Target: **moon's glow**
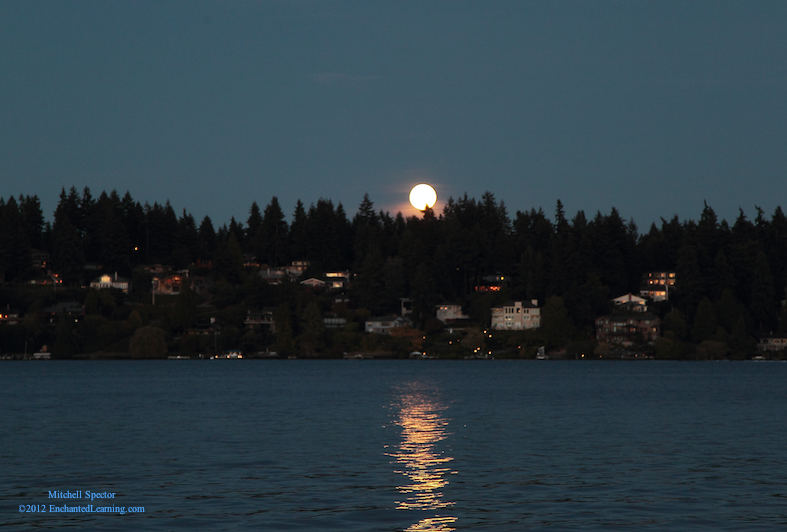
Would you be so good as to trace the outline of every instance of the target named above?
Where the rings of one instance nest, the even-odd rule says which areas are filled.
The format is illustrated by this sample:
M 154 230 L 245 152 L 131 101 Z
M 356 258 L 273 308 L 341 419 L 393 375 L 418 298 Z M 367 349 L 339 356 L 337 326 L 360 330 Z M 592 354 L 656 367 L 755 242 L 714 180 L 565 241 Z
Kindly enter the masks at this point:
M 409 197 L 410 203 L 417 209 L 423 211 L 434 206 L 437 200 L 437 194 L 433 187 L 427 184 L 423 183 L 415 186 L 411 191 Z

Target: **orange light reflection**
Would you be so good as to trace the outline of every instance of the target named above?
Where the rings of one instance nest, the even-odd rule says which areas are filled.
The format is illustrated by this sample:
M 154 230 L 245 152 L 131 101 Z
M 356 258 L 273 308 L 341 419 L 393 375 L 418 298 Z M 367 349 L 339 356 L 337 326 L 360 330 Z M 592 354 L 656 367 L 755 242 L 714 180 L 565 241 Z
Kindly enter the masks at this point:
M 403 468 L 395 471 L 406 477 L 409 482 L 397 487 L 401 494 L 406 495 L 405 499 L 397 502 L 397 509 L 406 510 L 440 510 L 452 507 L 454 502 L 444 500 L 442 489 L 449 484 L 447 475 L 457 473 L 446 465 L 454 459 L 436 448 L 436 444 L 447 437 L 448 420 L 440 414 L 446 407 L 437 400 L 434 392 L 413 383 L 405 389 L 393 406 L 398 410 L 395 422 L 402 429 L 402 441 L 395 453 L 388 453 Z M 449 526 L 456 521 L 456 517 L 435 515 L 422 519 L 405 530 L 409 531 L 452 531 L 456 529 Z

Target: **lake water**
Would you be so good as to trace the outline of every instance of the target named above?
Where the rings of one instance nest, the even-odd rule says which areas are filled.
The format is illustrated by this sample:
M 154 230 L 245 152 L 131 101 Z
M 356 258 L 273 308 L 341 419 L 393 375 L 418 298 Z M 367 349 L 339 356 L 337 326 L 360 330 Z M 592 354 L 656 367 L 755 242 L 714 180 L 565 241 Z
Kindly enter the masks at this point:
M 0 441 L 0 530 L 79 529 L 83 530 L 323 530 L 350 531 L 567 529 L 574 530 L 785 530 L 787 520 L 787 364 L 746 362 L 367 361 L 219 361 L 0 362 L 0 397 L 3 407 Z M 87 491 L 116 493 L 113 500 L 94 499 L 93 506 L 144 507 L 144 513 L 19 513 L 19 505 L 85 506 Z M 81 492 L 83 499 L 49 499 L 53 490 Z

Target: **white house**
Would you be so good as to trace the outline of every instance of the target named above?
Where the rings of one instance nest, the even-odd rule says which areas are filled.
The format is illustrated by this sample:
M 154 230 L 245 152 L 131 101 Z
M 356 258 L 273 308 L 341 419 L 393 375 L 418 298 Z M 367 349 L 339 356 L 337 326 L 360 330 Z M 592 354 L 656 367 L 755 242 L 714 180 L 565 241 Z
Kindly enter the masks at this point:
M 463 315 L 461 305 L 446 302 L 437 305 L 436 318 L 445 324 L 452 321 L 470 318 L 466 315 Z
M 346 325 L 348 321 L 344 318 L 340 317 L 335 313 L 327 313 L 323 315 L 323 324 L 326 329 L 343 329 Z
M 491 328 L 498 330 L 517 330 L 534 329 L 540 327 L 540 307 L 538 307 L 537 300 L 531 300 L 530 302 L 514 301 L 505 302 L 502 306 L 492 308 Z
M 760 336 L 757 345 L 757 349 L 760 351 L 780 351 L 787 350 L 787 334 L 775 334 L 771 333 L 771 334 Z
M 377 317 L 368 319 L 365 323 L 365 331 L 369 333 L 390 335 L 392 329 L 400 327 L 410 326 L 411 324 L 410 320 L 394 315 Z
M 116 271 L 113 278 L 110 274 L 104 274 L 90 283 L 90 288 L 95 288 L 100 290 L 103 289 L 113 288 L 122 290 L 124 293 L 128 293 L 130 284 L 129 280 L 118 276 Z

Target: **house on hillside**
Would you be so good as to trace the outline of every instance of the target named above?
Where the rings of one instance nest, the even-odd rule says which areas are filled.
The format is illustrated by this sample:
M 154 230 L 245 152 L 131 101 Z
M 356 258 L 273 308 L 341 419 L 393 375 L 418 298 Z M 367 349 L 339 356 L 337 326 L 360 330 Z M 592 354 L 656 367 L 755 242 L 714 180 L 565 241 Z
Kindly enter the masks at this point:
M 350 278 L 350 271 L 333 271 L 331 272 L 326 272 L 325 275 L 327 286 L 330 289 L 340 289 L 347 288 L 349 284 Z
M 657 316 L 645 313 L 623 315 L 609 315 L 596 318 L 596 338 L 599 342 L 619 344 L 627 346 L 637 341 L 653 342 L 661 334 L 660 320 Z
M 339 316 L 336 313 L 331 312 L 323 314 L 323 324 L 326 329 L 343 329 L 347 324 L 347 320 Z
M 248 329 L 252 329 L 259 328 L 263 330 L 268 330 L 273 333 L 275 333 L 275 313 L 277 309 L 274 307 L 266 307 L 259 311 L 247 311 L 247 316 L 244 323 Z
M 626 312 L 647 312 L 647 302 L 645 298 L 628 293 L 628 294 L 611 299 L 617 310 L 622 310 Z
M 97 278 L 90 283 L 90 288 L 95 288 L 99 290 L 112 288 L 121 290 L 125 293 L 128 293 L 130 288 L 130 280 L 118 276 L 117 272 L 115 272 L 114 277 L 108 274 L 105 274 Z
M 519 330 L 534 329 L 540 327 L 540 308 L 536 299 L 529 301 L 509 301 L 500 306 L 491 308 L 491 328 L 498 330 Z
M 311 289 L 316 290 L 321 289 L 325 289 L 326 285 L 326 282 L 316 277 L 312 277 L 299 282 L 300 284 Z
M 31 249 L 31 260 L 33 268 L 39 270 L 45 270 L 48 266 L 50 257 L 48 252 L 37 249 Z
M 642 287 L 639 292 L 641 296 L 650 298 L 652 301 L 656 302 L 669 300 L 669 292 L 674 289 L 676 281 L 676 276 L 675 272 L 659 271 L 657 272 L 649 272 L 645 274 Z
M 158 278 L 154 278 L 152 284 L 154 293 L 168 295 L 176 295 L 180 293 L 182 284 L 184 282 L 188 282 L 184 275 L 176 274 L 169 276 L 160 279 Z
M 284 271 L 288 274 L 295 277 L 300 277 L 308 268 L 311 262 L 303 260 L 297 261 L 292 261 L 290 265 L 283 268 Z
M 269 284 L 274 285 L 279 285 L 289 278 L 288 277 L 286 272 L 281 270 L 276 270 L 266 269 L 258 272 L 258 276 L 263 280 Z
M 16 309 L 12 309 L 8 303 L 6 309 L 0 310 L 0 323 L 5 323 L 10 325 L 14 325 L 19 323 L 20 319 L 20 311 Z
M 260 265 L 256 258 L 253 254 L 248 253 L 244 253 L 242 256 L 243 266 L 248 267 L 259 268 Z
M 373 317 L 365 322 L 365 332 L 376 334 L 390 335 L 392 330 L 399 327 L 408 327 L 412 325 L 412 322 L 408 319 L 394 315 L 388 315 L 390 316 Z
M 461 305 L 445 302 L 435 306 L 437 307 L 436 314 L 437 319 L 444 324 L 458 320 L 465 320 L 470 318 L 466 315 L 462 314 L 462 309 Z
M 42 313 L 45 319 L 50 323 L 57 323 L 60 317 L 64 316 L 68 319 L 75 321 L 79 321 L 85 314 L 85 310 L 83 304 L 75 301 L 65 301 L 54 304 L 55 305 L 42 309 Z

